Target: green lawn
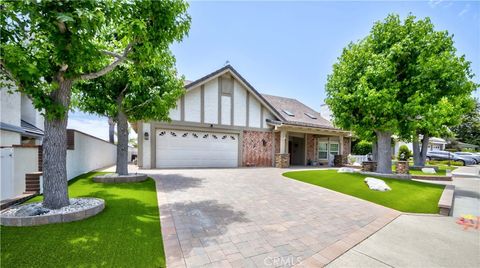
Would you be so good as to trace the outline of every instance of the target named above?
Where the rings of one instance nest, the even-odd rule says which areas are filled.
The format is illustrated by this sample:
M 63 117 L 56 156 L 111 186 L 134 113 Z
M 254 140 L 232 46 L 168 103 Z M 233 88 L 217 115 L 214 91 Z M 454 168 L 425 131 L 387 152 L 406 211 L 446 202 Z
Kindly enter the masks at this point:
M 1 267 L 8 267 L 151 267 L 165 267 L 165 259 L 160 226 L 155 184 L 152 178 L 140 183 L 108 184 L 94 183 L 91 178 L 97 173 L 90 173 L 78 177 L 71 182 L 69 186 L 70 197 L 86 196 L 103 198 L 106 202 L 106 206 L 103 212 L 86 220 L 76 222 L 30 227 L 1 227 Z M 40 201 L 42 197 L 37 197 L 32 201 Z
M 442 193 L 444 186 L 419 182 L 408 180 L 401 180 L 382 178 L 390 187 L 392 191 L 383 192 L 370 190 L 364 181 L 365 175 L 348 173 L 339 173 L 335 170 L 310 170 L 306 171 L 299 171 L 287 172 L 282 174 L 287 177 L 326 188 L 362 199 L 404 212 L 427 213 L 438 213 L 438 202 Z

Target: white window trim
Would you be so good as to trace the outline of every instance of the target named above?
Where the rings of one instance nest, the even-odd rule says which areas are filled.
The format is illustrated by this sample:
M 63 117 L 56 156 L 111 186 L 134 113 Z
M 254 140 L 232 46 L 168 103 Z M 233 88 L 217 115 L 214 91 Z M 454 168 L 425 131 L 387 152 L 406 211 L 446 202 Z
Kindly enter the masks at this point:
M 332 144 L 337 144 L 338 146 L 338 151 L 335 153 L 340 154 L 341 150 L 341 146 L 339 141 L 330 141 L 330 138 L 325 139 L 325 138 L 317 138 L 317 142 L 316 153 L 317 160 L 329 160 L 331 155 L 330 146 Z M 320 158 L 319 154 L 320 152 L 320 144 L 327 144 L 327 157 L 325 158 Z M 324 152 L 326 151 L 321 151 Z

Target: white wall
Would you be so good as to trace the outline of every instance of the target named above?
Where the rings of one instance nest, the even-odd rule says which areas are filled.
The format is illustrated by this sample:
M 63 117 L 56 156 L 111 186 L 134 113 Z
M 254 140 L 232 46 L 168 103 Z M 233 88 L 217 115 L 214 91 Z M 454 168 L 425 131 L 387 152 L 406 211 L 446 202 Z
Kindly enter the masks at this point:
M 10 147 L 8 148 L 1 148 L 1 174 L 0 178 L 1 184 L 1 193 L 0 200 L 12 198 L 20 195 L 24 193 L 26 189 L 25 184 L 25 174 L 38 171 L 38 147 Z
M 247 92 L 245 88 L 239 83 L 235 80 L 234 83 L 234 94 L 233 92 L 234 98 L 234 125 L 239 126 L 246 126 L 246 102 Z
M 142 147 L 142 168 L 143 168 L 147 169 L 151 167 L 151 141 L 152 139 L 156 139 L 155 133 L 150 133 L 150 123 L 143 123 L 142 126 L 142 130 L 139 134 L 139 136 L 142 135 L 141 137 Z M 143 136 L 143 135 L 145 132 L 149 133 L 149 140 L 145 140 Z
M 177 99 L 176 108 L 170 110 L 169 112 L 169 116 L 171 120 L 180 120 L 181 118 L 181 101 Z
M 221 109 L 221 124 L 226 125 L 230 125 L 231 123 L 231 96 L 221 96 L 221 104 L 222 102 Z
M 268 110 L 267 109 L 263 109 L 263 117 L 262 128 L 269 128 L 269 126 L 267 125 L 265 120 L 268 119 L 275 120 L 275 118 L 273 114 Z
M 75 141 L 74 150 L 67 150 L 67 176 L 68 180 L 87 172 L 104 167 L 114 165 L 116 161 L 116 145 L 112 144 L 108 142 L 85 134 L 77 131 L 75 131 Z
M 21 143 L 21 137 L 20 133 L 2 130 L 0 130 L 0 146 L 6 146 L 17 145 Z
M 250 94 L 249 97 L 249 127 L 253 127 L 260 128 L 261 126 L 261 105 L 259 101 L 252 95 L 254 94 Z
M 7 89 L 1 87 L 0 92 L 0 122 L 6 123 L 17 126 L 20 126 L 21 112 L 21 95 L 19 92 L 15 92 L 12 94 L 8 93 Z
M 36 122 L 37 116 L 36 118 L 37 113 L 31 101 L 27 96 L 22 94 L 21 99 L 21 119 L 27 122 L 36 126 Z
M 213 80 L 206 83 L 205 82 L 204 89 L 204 121 L 205 123 L 216 124 L 218 123 L 218 81 L 217 79 L 213 79 Z
M 196 122 L 200 122 L 201 110 L 200 96 L 201 96 L 200 88 L 198 87 L 187 92 L 187 93 L 184 98 L 185 98 L 185 121 Z

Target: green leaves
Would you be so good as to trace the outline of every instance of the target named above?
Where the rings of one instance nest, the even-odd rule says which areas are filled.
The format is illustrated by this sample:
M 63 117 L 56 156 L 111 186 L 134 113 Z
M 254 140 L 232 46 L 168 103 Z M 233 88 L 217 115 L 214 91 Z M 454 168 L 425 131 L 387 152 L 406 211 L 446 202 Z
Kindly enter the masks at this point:
M 384 21 L 375 23 L 369 35 L 357 43 L 350 43 L 344 50 L 337 63 L 334 64 L 332 73 L 328 78 L 326 87 L 328 103 L 334 115 L 336 125 L 353 130 L 359 135 L 366 138 L 375 130 L 390 131 L 407 139 L 416 133 L 427 133 L 433 135 L 442 134 L 448 126 L 458 124 L 460 116 L 470 106 L 461 104 L 471 101 L 471 93 L 477 86 L 471 80 L 473 74 L 470 69 L 470 64 L 463 56 L 457 57 L 452 37 L 445 31 L 435 31 L 434 26 L 429 19 L 418 20 L 410 14 L 402 23 L 398 15 L 389 15 Z M 414 119 L 421 116 L 422 120 Z
M 78 80 L 86 74 L 99 73 L 119 58 L 111 53 L 122 56 L 126 52 L 126 58 L 139 65 L 150 62 L 154 55 L 167 50 L 171 42 L 181 40 L 189 30 L 190 18 L 187 12 L 187 3 L 181 0 L 145 1 L 138 0 L 100 1 L 91 0 L 79 1 L 74 0 L 58 1 L 7 1 L 2 4 L 2 12 L 0 12 L 1 39 L 0 50 L 2 70 L 8 70 L 10 80 L 14 80 L 19 90 L 31 97 L 38 109 L 52 110 L 52 114 L 57 114 L 57 105 L 49 96 L 55 90 L 52 84 L 61 80 Z M 2 71 L 2 77 L 7 77 L 6 72 Z M 130 45 L 132 46 L 128 51 L 124 50 Z

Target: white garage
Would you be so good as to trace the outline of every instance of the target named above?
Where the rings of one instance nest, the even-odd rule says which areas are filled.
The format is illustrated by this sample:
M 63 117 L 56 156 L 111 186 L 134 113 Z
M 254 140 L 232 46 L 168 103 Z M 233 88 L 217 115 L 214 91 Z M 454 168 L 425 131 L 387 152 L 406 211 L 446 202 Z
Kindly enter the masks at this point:
M 215 132 L 207 132 L 161 129 L 156 129 L 156 168 L 175 168 L 198 167 L 238 167 L 238 134 Z

